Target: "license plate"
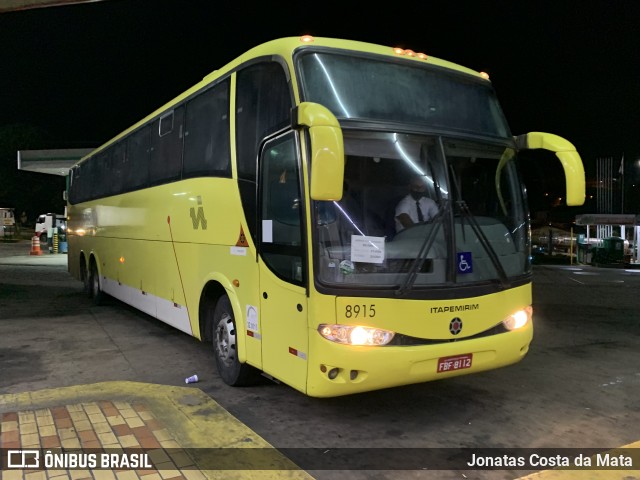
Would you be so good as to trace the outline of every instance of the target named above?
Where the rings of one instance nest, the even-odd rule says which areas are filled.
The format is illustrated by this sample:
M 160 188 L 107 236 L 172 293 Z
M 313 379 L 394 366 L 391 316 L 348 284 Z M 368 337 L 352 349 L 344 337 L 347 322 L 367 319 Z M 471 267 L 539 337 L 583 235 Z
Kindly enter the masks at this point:
M 441 373 L 463 369 L 470 368 L 472 365 L 472 358 L 473 354 L 469 353 L 469 354 L 458 355 L 454 356 L 442 357 L 438 359 L 437 373 Z

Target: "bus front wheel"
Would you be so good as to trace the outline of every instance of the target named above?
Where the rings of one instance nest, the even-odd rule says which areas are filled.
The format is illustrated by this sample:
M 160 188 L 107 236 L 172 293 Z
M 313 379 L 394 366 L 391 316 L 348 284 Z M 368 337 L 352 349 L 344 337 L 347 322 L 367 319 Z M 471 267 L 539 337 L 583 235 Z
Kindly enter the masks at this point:
M 249 384 L 252 369 L 249 365 L 240 363 L 237 350 L 237 329 L 232 307 L 229 298 L 225 295 L 220 298 L 216 304 L 213 314 L 213 344 L 217 368 L 221 377 L 226 384 L 233 386 L 241 386 Z

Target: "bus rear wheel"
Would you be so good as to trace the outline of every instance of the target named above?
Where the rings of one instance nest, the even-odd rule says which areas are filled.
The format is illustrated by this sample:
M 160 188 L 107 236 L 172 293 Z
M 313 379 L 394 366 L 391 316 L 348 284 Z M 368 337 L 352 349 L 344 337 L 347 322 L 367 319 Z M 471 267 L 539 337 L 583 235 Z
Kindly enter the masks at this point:
M 92 298 L 91 272 L 84 261 L 82 261 L 80 266 L 81 270 L 81 278 L 83 282 L 83 290 L 87 297 Z
M 89 296 L 92 298 L 95 305 L 103 305 L 105 298 L 105 293 L 101 290 L 100 278 L 97 266 L 95 261 L 91 261 L 88 279 Z
M 237 348 L 237 329 L 232 307 L 229 298 L 225 295 L 220 298 L 216 304 L 213 314 L 213 326 L 212 337 L 216 363 L 219 374 L 225 383 L 232 386 L 243 386 L 249 384 L 252 376 L 253 370 L 251 366 L 239 362 Z

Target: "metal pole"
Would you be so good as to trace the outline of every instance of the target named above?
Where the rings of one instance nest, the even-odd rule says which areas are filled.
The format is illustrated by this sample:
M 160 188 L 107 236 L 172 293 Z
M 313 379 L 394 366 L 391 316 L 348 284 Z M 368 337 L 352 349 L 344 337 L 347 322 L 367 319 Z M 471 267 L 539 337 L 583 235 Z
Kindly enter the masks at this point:
M 601 210 L 601 185 L 600 170 L 601 160 L 599 157 L 596 161 L 596 169 L 597 191 L 597 213 L 602 213 Z
M 571 227 L 570 232 L 570 264 L 573 265 L 573 227 Z
M 623 152 L 622 157 L 620 169 L 621 177 L 621 213 L 624 214 L 624 192 L 625 188 L 624 179 L 624 154 Z
M 608 167 L 607 171 L 608 177 L 608 204 L 607 213 L 613 213 L 613 158 L 609 156 L 608 161 Z M 608 237 L 612 236 L 612 226 L 607 224 L 606 229 L 606 236 Z

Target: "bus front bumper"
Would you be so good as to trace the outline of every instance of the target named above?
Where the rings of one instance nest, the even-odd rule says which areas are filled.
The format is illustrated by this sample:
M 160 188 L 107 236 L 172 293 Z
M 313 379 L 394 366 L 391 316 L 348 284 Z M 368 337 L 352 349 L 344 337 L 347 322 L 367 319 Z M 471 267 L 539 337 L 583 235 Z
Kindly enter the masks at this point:
M 315 397 L 330 397 L 437 380 L 499 368 L 519 362 L 527 354 L 533 335 L 533 328 L 530 321 L 526 326 L 518 330 L 480 338 L 420 346 L 394 346 L 374 347 L 350 346 L 333 343 L 313 334 L 310 349 L 316 350 L 310 357 L 316 361 L 309 364 L 307 395 Z

